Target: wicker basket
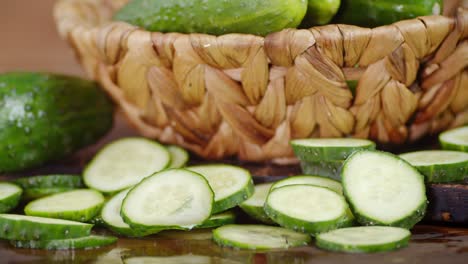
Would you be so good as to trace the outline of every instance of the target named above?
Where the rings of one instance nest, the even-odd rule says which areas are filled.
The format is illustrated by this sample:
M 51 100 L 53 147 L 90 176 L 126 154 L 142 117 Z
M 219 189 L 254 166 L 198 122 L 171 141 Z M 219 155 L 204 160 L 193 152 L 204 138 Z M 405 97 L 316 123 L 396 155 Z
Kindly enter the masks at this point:
M 455 11 L 454 18 L 441 16 L 423 17 L 373 29 L 369 29 L 346 25 L 330 25 L 303 30 L 288 29 L 262 37 L 239 34 L 230 34 L 217 37 L 203 34 L 151 33 L 125 23 L 110 21 L 113 11 L 126 1 L 96 0 L 59 0 L 56 5 L 55 16 L 59 32 L 73 47 L 80 61 L 90 76 L 99 82 L 124 111 L 128 119 L 142 135 L 185 147 L 206 158 L 215 159 L 236 155 L 242 160 L 259 161 L 290 157 L 292 152 L 288 142 L 293 138 L 320 137 L 351 137 L 370 138 L 379 142 L 401 144 L 418 139 L 425 135 L 468 123 L 468 10 L 461 8 Z M 359 80 L 354 94 L 347 84 L 347 80 Z

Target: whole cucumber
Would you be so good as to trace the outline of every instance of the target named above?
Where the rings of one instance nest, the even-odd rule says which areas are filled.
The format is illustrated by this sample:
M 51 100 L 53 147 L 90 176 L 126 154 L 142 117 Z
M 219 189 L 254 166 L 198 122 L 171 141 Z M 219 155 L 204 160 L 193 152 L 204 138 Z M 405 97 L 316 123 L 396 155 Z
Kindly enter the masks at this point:
M 302 20 L 307 10 L 307 0 L 170 0 L 132 0 L 114 15 L 114 20 L 124 21 L 151 31 L 166 32 L 193 33 L 203 33 L 217 35 L 232 33 L 242 33 L 259 35 L 263 36 L 269 33 L 281 30 L 285 28 L 293 28 L 298 26 Z
M 113 120 L 113 105 L 104 92 L 93 82 L 72 77 L 48 74 L 23 72 L 25 73 L 10 73 L 0 74 L 0 172 L 11 172 L 25 169 L 42 164 L 47 161 L 60 158 L 75 151 L 80 148 L 94 142 L 102 136 L 111 128 Z
M 317 25 L 324 25 L 329 23 L 333 18 L 336 14 L 339 9 L 342 0 L 308 0 L 307 12 L 301 24 L 301 28 L 306 28 L 311 27 Z
M 419 16 L 434 15 L 440 15 L 443 9 L 443 0 L 343 0 L 336 22 L 340 23 L 349 24 L 366 27 L 375 27 L 394 23 L 401 20 L 414 18 Z

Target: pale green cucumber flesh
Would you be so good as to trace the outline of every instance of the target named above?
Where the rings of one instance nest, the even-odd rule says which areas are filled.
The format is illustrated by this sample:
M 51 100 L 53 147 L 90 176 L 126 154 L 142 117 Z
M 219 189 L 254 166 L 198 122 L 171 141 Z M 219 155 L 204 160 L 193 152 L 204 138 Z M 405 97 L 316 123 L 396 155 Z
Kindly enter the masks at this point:
M 22 194 L 22 189 L 18 186 L 14 184 L 6 182 L 0 182 L 0 213 L 4 213 L 8 212 L 16 207 L 18 204 Z
M 297 176 L 288 177 L 273 184 L 270 191 L 283 186 L 299 184 L 303 184 L 314 185 L 323 187 L 328 188 L 342 195 L 343 193 L 343 189 L 339 181 L 333 180 L 327 177 L 311 175 L 299 175 Z
M 300 164 L 303 173 L 310 175 L 317 175 L 329 178 L 337 181 L 341 181 L 341 170 L 345 160 L 334 160 L 332 161 L 301 161 Z
M 367 226 L 363 227 L 353 227 L 334 230 L 326 233 L 319 234 L 316 238 L 316 245 L 320 248 L 332 251 L 359 253 L 358 252 L 364 253 L 389 251 L 399 249 L 408 245 L 411 233 L 406 229 L 396 227 L 376 226 Z
M 180 147 L 173 145 L 171 145 L 167 147 L 167 149 L 171 156 L 171 162 L 169 166 L 169 168 L 181 168 L 185 166 L 189 159 L 189 155 L 187 151 L 184 149 Z
M 264 211 L 263 207 L 271 187 L 274 183 L 266 183 L 262 184 L 255 185 L 254 192 L 252 196 L 248 199 L 240 204 L 239 205 L 240 208 L 251 217 L 254 219 L 267 224 L 272 224 L 276 223 L 272 221 Z
M 213 239 L 219 245 L 245 249 L 266 249 L 287 248 L 307 245 L 311 239 L 309 235 L 296 232 L 285 228 L 260 225 L 226 225 L 213 230 Z
M 236 218 L 235 214 L 231 211 L 226 211 L 226 212 L 215 214 L 211 216 L 201 224 L 196 226 L 195 228 L 212 228 L 221 226 L 229 224 L 234 224 Z
M 450 150 L 454 150 L 459 151 L 468 152 L 468 126 L 464 126 L 464 127 L 457 128 L 446 131 L 440 134 L 439 139 L 439 141 L 443 149 Z
M 71 189 L 84 187 L 83 182 L 81 177 L 77 175 L 57 174 L 55 175 L 45 175 L 26 177 L 20 178 L 13 181 L 16 184 L 22 187 L 23 189 L 38 188 L 44 189 L 45 188 L 67 188 Z
M 291 145 L 296 156 L 302 161 L 310 161 L 314 162 L 344 160 L 354 152 L 361 150 L 375 150 L 376 144 L 370 140 L 350 138 L 310 138 L 308 139 L 297 139 L 291 141 Z
M 18 248 L 40 249 L 53 250 L 79 249 L 88 249 L 101 247 L 113 244 L 117 241 L 117 237 L 107 236 L 90 235 L 84 237 L 63 239 L 49 240 L 14 240 L 10 241 L 10 244 Z

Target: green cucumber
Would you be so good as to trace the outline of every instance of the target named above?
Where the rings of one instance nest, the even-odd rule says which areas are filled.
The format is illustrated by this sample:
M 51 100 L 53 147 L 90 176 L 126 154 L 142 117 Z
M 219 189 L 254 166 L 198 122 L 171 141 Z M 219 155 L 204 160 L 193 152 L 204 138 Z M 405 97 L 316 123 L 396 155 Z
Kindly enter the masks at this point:
M 365 149 L 366 150 L 375 150 L 376 144 L 370 140 L 351 138 L 309 138 L 307 139 L 297 139 L 291 141 L 291 145 L 296 156 L 302 161 L 312 162 L 335 161 L 345 160 L 350 155 L 354 152 Z
M 113 244 L 117 241 L 117 237 L 107 236 L 90 235 L 83 237 L 62 239 L 50 240 L 25 240 L 27 241 L 19 240 L 14 240 L 10 241 L 10 244 L 17 248 L 37 249 L 56 250 L 79 249 L 90 249 L 97 248 Z
M 86 189 L 75 190 L 51 195 L 33 201 L 27 204 L 24 209 L 26 215 L 63 219 L 84 222 L 88 221 L 99 213 L 104 202 L 104 198 L 102 194 L 94 190 Z
M 75 188 L 61 187 L 51 187 L 49 188 L 32 188 L 24 189 L 22 199 L 28 201 L 41 198 L 47 196 L 54 194 L 66 192 L 70 191 L 75 190 Z
M 411 228 L 423 218 L 427 205 L 426 190 L 424 182 L 424 176 L 419 173 L 415 168 L 399 157 L 392 154 L 378 151 L 360 151 L 351 155 L 345 163 L 342 172 L 342 182 L 345 195 L 358 222 L 363 225 L 374 225 L 393 226 L 407 228 Z
M 94 216 L 94 217 L 87 221 L 87 223 L 93 224 L 94 226 L 103 227 L 105 226 L 105 223 L 102 218 L 101 213 L 98 213 L 98 214 Z
M 439 141 L 443 149 L 448 150 L 452 150 L 459 151 L 468 152 L 468 126 L 464 126 L 464 127 L 457 128 L 449 130 L 444 132 L 439 135 Z
M 309 175 L 318 175 L 332 179 L 337 181 L 341 181 L 341 170 L 345 160 L 334 160 L 332 161 L 300 161 L 300 165 L 303 173 Z
M 213 209 L 213 213 L 216 213 L 224 211 L 234 207 L 246 200 L 254 193 L 254 184 L 250 172 L 240 167 L 221 164 L 215 164 L 211 165 L 190 166 L 187 169 L 198 173 L 205 177 L 213 190 L 215 195 Z
M 332 190 L 341 195 L 343 194 L 343 189 L 340 182 L 330 179 L 326 177 L 307 175 L 297 175 L 299 176 L 294 176 L 286 178 L 275 183 L 271 187 L 270 191 L 271 191 L 277 188 L 289 185 L 301 184 L 314 185 L 331 189 Z
M 448 182 L 461 181 L 468 177 L 468 153 L 456 151 L 438 150 L 430 150 L 426 151 L 419 151 L 401 154 L 400 157 L 408 162 L 422 173 L 426 177 L 426 181 L 430 183 L 444 183 Z
M 362 226 L 360 227 L 353 227 L 334 230 L 326 233 L 319 234 L 316 238 L 316 245 L 320 248 L 332 251 L 355 253 L 365 253 L 389 251 L 399 249 L 407 246 L 409 242 L 411 234 L 407 229 L 397 227 L 379 226 Z
M 219 35 L 231 33 L 239 33 L 252 34 L 264 36 L 272 32 L 276 32 L 286 28 L 294 28 L 298 26 L 305 15 L 307 8 L 307 0 L 259 0 L 239 1 L 197 0 L 188 1 L 184 0 L 174 0 L 170 1 L 162 0 L 155 0 L 151 1 L 143 0 L 132 0 L 114 15 L 114 20 L 123 21 L 144 28 L 150 31 L 165 32 L 194 33 L 203 33 L 215 35 Z
M 50 160 L 59 159 L 74 152 L 80 148 L 95 142 L 111 129 L 113 121 L 113 105 L 109 99 L 96 83 L 68 76 L 37 73 L 6 73 L 0 75 L 0 172 L 9 172 L 22 170 L 40 165 Z
M 209 228 L 218 227 L 229 224 L 233 224 L 234 223 L 236 218 L 235 214 L 231 211 L 228 211 L 216 214 L 213 215 L 201 224 L 196 226 L 195 228 Z
M 189 155 L 187 151 L 184 149 L 180 147 L 173 145 L 171 145 L 167 147 L 168 152 L 169 151 L 171 158 L 171 162 L 169 168 L 180 168 L 185 166 L 189 159 Z
M 391 24 L 402 20 L 414 18 L 419 16 L 440 15 L 443 9 L 443 0 L 381 0 L 377 1 L 373 0 L 343 0 L 339 13 L 335 22 L 360 26 L 365 27 L 374 27 Z
M 338 11 L 340 6 L 341 0 L 308 0 L 307 12 L 301 24 L 301 28 L 308 28 L 317 25 L 324 25 L 329 23 Z
M 104 147 L 93 159 L 86 168 L 83 174 L 84 181 L 87 186 L 105 193 L 114 193 L 133 186 L 146 177 L 169 166 L 170 162 L 170 155 L 165 147 L 152 140 L 141 138 L 124 138 L 113 142 Z
M 17 240 L 45 240 L 60 239 L 81 237 L 89 235 L 92 225 L 83 223 L 65 220 L 21 215 L 9 214 L 0 214 L 0 239 Z
M 43 189 L 48 188 L 58 188 L 58 187 L 71 189 L 84 187 L 81 177 L 77 175 L 55 174 L 57 175 L 44 175 L 28 177 L 19 178 L 14 180 L 13 182 L 18 185 L 24 189 L 39 188 Z
M 266 224 L 274 224 L 275 222 L 270 219 L 264 210 L 264 206 L 265 202 L 273 183 L 266 183 L 262 184 L 255 185 L 254 193 L 251 197 L 240 204 L 239 205 L 240 208 L 251 217 L 256 220 L 257 220 Z
M 266 213 L 270 218 L 281 226 L 298 231 L 314 235 L 323 232 L 339 228 L 345 217 L 348 206 L 343 196 L 327 188 L 311 185 L 287 185 L 271 191 L 266 200 L 264 209 Z
M 8 212 L 16 207 L 18 204 L 22 194 L 22 189 L 16 185 L 11 183 L 4 182 L 0 182 L 0 213 L 3 213 Z
M 123 220 L 135 230 L 144 232 L 159 231 L 163 229 L 190 229 L 201 224 L 209 218 L 212 212 L 214 194 L 205 178 L 199 174 L 192 171 L 181 169 L 171 169 L 156 173 L 146 178 L 130 190 L 126 196 L 122 204 L 121 213 Z
M 213 238 L 216 243 L 223 246 L 227 246 L 244 249 L 274 249 L 287 248 L 307 245 L 311 240 L 309 235 L 300 233 L 280 227 L 257 225 L 226 225 L 213 230 Z

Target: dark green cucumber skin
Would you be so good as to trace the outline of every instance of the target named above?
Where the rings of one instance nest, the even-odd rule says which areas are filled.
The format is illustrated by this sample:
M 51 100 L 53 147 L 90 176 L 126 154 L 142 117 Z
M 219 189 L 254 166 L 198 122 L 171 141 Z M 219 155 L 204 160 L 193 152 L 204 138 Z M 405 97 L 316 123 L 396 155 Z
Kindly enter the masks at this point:
M 67 239 L 49 240 L 29 240 L 25 241 L 19 240 L 11 240 L 10 243 L 13 246 L 18 248 L 39 249 L 55 250 L 76 249 L 87 249 L 96 248 L 109 245 L 114 243 L 117 241 L 117 237 L 109 236 L 100 236 L 92 235 L 84 237 Z
M 276 224 L 265 212 L 263 208 L 264 207 L 257 207 L 245 205 L 243 205 L 242 204 L 238 206 L 248 215 L 253 219 L 261 222 L 267 224 Z
M 340 6 L 341 0 L 308 0 L 308 6 L 306 14 L 300 26 L 302 28 L 307 28 L 318 25 L 324 25 L 329 23 L 336 14 Z
M 212 214 L 214 214 L 222 212 L 232 208 L 240 204 L 244 201 L 246 200 L 253 195 L 254 191 L 254 185 L 253 180 L 250 180 L 246 188 L 232 196 L 229 196 L 221 200 L 217 201 L 214 202 L 212 210 Z
M 214 219 L 211 219 L 211 217 L 207 220 L 201 224 L 196 226 L 195 228 L 200 229 L 207 228 L 211 228 L 218 227 L 229 224 L 234 224 L 235 222 L 235 216 L 232 212 L 230 217 L 226 217 Z
M 318 175 L 323 177 L 327 177 L 338 181 L 341 181 L 341 169 L 343 165 L 344 161 L 339 160 L 341 161 L 322 161 L 318 162 L 308 161 L 301 161 L 300 164 L 303 173 L 309 175 Z
M 71 188 L 69 189 L 84 187 L 83 180 L 82 182 L 81 176 L 77 175 L 72 175 L 58 174 L 56 175 L 44 175 L 28 177 L 19 178 L 14 180 L 13 182 L 18 185 L 24 189 L 33 188 L 57 188 L 55 187 Z
M 456 151 L 467 152 L 468 154 L 468 145 L 458 145 L 446 142 L 442 142 L 442 140 L 440 143 L 443 150 L 451 150 Z
M 374 27 L 391 24 L 398 21 L 414 18 L 421 16 L 433 15 L 433 5 L 440 4 L 440 10 L 443 10 L 443 0 L 343 0 L 335 22 L 339 23 L 355 25 L 365 27 Z
M 410 235 L 399 241 L 392 243 L 388 243 L 384 245 L 371 245 L 361 246 L 343 245 L 320 239 L 320 235 L 316 237 L 316 246 L 322 249 L 338 252 L 359 253 L 369 253 L 380 252 L 391 251 L 406 247 L 409 245 Z
M 447 183 L 452 182 L 463 181 L 464 179 L 468 179 L 468 161 L 460 162 L 455 164 L 451 164 L 447 166 L 447 164 L 443 164 L 430 166 L 414 166 L 420 173 L 424 175 L 427 182 L 430 183 Z
M 39 73 L 20 72 L 0 74 L 0 172 L 8 172 L 17 171 L 40 165 L 50 160 L 58 159 L 72 153 L 78 149 L 95 142 L 111 128 L 113 121 L 113 105 L 104 92 L 100 90 L 96 83 L 68 76 Z
M 23 195 L 22 198 L 23 200 L 28 201 L 41 198 L 50 195 L 75 190 L 75 188 L 61 187 L 53 187 L 49 188 L 32 188 L 24 189 Z
M 259 35 L 263 36 L 269 33 L 279 31 L 285 28 L 294 28 L 298 26 L 302 20 L 307 10 L 307 0 L 232 0 L 228 1 L 214 0 L 194 0 L 190 1 L 182 0 L 132 0 L 114 15 L 114 20 L 123 21 L 144 28 L 150 31 L 165 32 L 194 33 L 204 33 L 214 35 L 219 35 L 231 33 L 242 33 Z
M 4 213 L 8 212 L 17 207 L 22 195 L 22 191 L 21 191 L 18 193 L 13 194 L 8 197 L 7 197 L 1 201 L 0 202 L 0 213 Z
M 351 154 L 357 151 L 364 150 L 375 150 L 377 144 L 369 142 L 370 144 L 366 146 L 344 147 L 319 147 L 305 146 L 297 144 L 292 141 L 291 145 L 295 155 L 302 161 L 313 162 L 336 161 L 343 161 L 347 159 Z

